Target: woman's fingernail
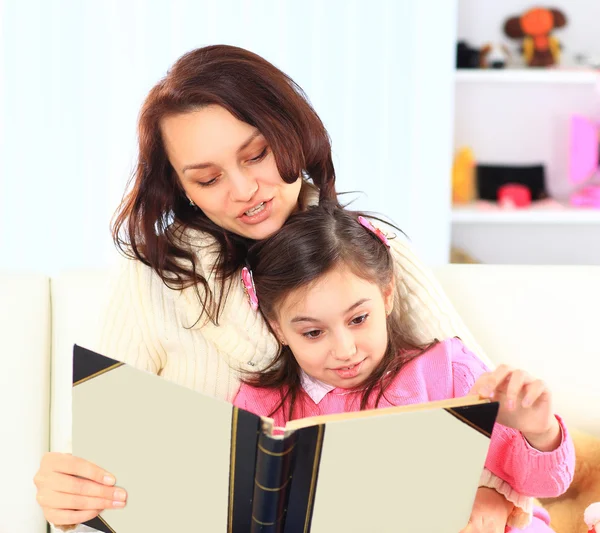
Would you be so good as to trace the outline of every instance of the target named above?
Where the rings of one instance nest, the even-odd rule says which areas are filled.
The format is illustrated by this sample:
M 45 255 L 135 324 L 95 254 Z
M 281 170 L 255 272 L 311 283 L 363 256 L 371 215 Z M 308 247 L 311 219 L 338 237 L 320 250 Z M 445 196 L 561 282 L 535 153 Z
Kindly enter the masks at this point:
M 121 508 L 125 506 L 125 502 L 121 501 L 112 501 L 113 507 L 119 507 Z
M 514 400 L 510 399 L 507 402 L 507 407 L 509 410 L 513 410 L 515 406 L 515 404 Z
M 109 485 L 113 485 L 116 483 L 116 479 L 112 476 L 108 474 L 106 474 L 103 479 L 104 484 Z
M 116 491 L 115 489 L 113 496 L 114 500 L 119 501 L 124 501 L 127 499 L 127 495 L 125 491 L 121 489 L 117 489 Z

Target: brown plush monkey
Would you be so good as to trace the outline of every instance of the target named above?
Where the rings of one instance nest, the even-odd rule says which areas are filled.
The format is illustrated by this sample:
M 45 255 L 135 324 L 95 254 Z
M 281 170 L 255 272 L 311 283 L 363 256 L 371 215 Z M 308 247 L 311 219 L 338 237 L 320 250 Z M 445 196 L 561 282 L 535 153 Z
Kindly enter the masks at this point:
M 565 14 L 556 9 L 533 8 L 520 16 L 508 18 L 504 26 L 504 33 L 512 38 L 523 38 L 523 55 L 528 66 L 539 67 L 554 65 L 559 61 L 560 53 L 560 45 L 557 39 L 549 34 L 553 29 L 565 26 L 567 22 Z

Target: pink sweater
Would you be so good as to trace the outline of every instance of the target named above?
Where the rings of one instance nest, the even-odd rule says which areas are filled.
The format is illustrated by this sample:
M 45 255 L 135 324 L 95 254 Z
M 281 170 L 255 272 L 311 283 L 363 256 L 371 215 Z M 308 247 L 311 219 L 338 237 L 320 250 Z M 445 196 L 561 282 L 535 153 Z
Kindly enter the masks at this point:
M 516 430 L 497 424 L 494 429 L 486 462 L 486 468 L 520 494 L 540 498 L 555 497 L 565 492 L 572 480 L 574 470 L 575 458 L 573 443 L 562 420 L 558 417 L 563 436 L 561 445 L 553 452 L 541 452 L 531 447 L 521 434 Z M 438 344 L 406 365 L 397 376 L 379 403 L 379 407 L 413 404 L 466 396 L 480 374 L 488 371 L 485 365 L 456 338 L 452 338 Z M 312 386 L 310 381 L 305 381 L 304 392 L 299 398 L 292 418 L 329 414 L 359 410 L 361 394 L 343 389 L 324 390 L 323 384 Z M 234 405 L 262 416 L 269 415 L 280 399 L 280 391 L 272 389 L 260 389 L 243 384 L 234 401 Z M 288 406 L 271 415 L 277 426 L 284 426 L 287 420 Z

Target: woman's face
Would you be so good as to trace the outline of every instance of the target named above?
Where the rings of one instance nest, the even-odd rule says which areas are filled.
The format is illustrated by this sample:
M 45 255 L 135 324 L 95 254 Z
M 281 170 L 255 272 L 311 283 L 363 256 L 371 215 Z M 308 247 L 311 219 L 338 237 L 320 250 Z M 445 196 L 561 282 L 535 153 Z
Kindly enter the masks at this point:
M 302 179 L 298 179 L 290 185 L 283 181 L 277 168 L 274 156 L 266 140 L 256 128 L 235 118 L 231 113 L 219 106 L 211 105 L 200 110 L 168 117 L 163 120 L 161 126 L 166 151 L 170 162 L 176 172 L 186 194 L 206 216 L 216 224 L 234 233 L 255 240 L 263 239 L 277 232 L 297 206 Z

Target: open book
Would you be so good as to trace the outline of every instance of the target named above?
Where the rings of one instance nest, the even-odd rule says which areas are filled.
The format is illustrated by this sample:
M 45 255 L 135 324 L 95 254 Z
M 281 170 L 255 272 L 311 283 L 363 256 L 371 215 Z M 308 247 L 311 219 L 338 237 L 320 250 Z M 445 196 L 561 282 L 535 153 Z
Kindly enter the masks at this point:
M 73 453 L 99 465 L 116 476 L 118 485 L 129 491 L 126 508 L 105 511 L 86 524 L 106 533 L 246 533 L 251 532 L 308 533 L 357 532 L 456 533 L 467 524 L 489 445 L 489 440 L 499 405 L 472 397 L 432 403 L 310 418 L 290 422 L 282 431 L 274 431 L 272 421 L 75 345 L 73 360 Z

